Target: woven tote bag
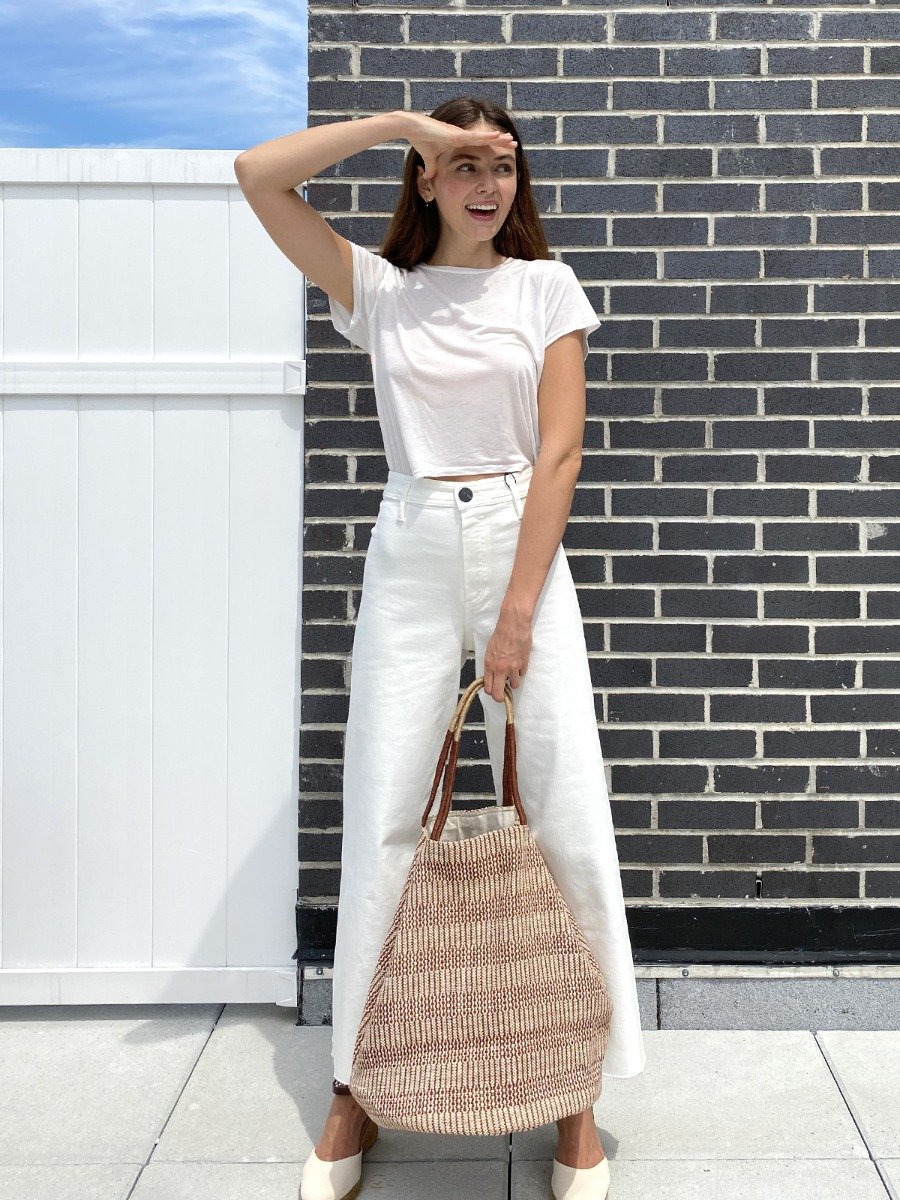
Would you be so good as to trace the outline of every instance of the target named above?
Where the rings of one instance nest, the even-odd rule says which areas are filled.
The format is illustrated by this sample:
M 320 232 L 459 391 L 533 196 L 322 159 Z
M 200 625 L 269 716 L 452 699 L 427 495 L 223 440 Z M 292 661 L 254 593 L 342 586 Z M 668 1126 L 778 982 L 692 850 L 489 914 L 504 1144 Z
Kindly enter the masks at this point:
M 445 737 L 408 877 L 375 967 L 355 1042 L 349 1088 L 373 1122 L 385 1128 L 449 1134 L 497 1135 L 536 1127 L 587 1109 L 599 1098 L 613 1003 L 603 974 L 542 856 L 527 823 L 518 788 L 512 691 L 507 681 L 504 696 L 507 716 L 501 805 L 466 811 L 451 811 L 462 729 L 469 706 L 485 680 L 481 675 L 463 692 Z M 443 775 L 441 802 L 434 817 L 428 818 Z

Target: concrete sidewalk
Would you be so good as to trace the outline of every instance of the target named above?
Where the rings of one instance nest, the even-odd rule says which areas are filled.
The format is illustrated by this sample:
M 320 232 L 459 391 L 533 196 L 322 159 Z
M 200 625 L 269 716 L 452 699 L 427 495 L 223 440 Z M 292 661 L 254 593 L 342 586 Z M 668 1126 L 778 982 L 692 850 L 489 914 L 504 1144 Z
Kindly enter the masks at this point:
M 231 1004 L 0 1008 L 0 1200 L 297 1200 L 301 1168 L 318 1135 L 331 1099 L 330 1026 L 296 1026 L 296 1009 Z M 708 1031 L 644 1030 L 649 1061 L 643 1074 L 628 1080 L 608 1079 L 596 1108 L 597 1126 L 612 1170 L 612 1200 L 900 1200 L 900 1032 Z M 498 1138 L 455 1138 L 384 1130 L 364 1161 L 362 1196 L 411 1200 L 547 1200 L 556 1125 Z

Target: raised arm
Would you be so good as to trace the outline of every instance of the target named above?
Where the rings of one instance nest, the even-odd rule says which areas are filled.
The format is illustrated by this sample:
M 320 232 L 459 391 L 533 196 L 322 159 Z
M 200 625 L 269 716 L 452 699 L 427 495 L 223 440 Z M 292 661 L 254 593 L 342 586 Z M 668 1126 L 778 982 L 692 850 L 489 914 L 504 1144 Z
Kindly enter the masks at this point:
M 240 153 L 234 161 L 236 179 L 248 203 L 282 253 L 313 283 L 352 312 L 353 306 L 351 243 L 336 232 L 320 214 L 295 191 L 297 187 L 330 166 L 354 154 L 405 135 L 410 114 L 399 109 L 362 118 L 324 124 L 267 141 Z

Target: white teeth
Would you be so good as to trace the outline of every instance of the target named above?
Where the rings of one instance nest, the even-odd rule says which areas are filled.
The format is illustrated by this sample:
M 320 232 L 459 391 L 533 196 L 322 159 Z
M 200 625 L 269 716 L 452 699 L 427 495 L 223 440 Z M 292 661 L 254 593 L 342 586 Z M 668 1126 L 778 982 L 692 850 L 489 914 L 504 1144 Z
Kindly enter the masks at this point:
M 479 211 L 492 212 L 496 211 L 497 207 L 496 205 L 467 205 L 466 207 L 471 211 Z

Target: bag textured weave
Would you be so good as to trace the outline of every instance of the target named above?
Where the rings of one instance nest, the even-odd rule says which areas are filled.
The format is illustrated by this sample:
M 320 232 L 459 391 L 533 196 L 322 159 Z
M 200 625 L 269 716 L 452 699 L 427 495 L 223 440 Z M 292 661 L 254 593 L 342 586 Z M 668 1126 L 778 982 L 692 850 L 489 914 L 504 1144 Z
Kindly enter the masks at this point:
M 349 1089 L 360 1106 L 381 1127 L 448 1134 L 495 1135 L 537 1127 L 591 1107 L 601 1094 L 603 1058 L 609 1036 L 612 1002 L 603 974 L 542 856 L 527 822 L 518 789 L 512 688 L 506 682 L 504 698 L 507 712 L 502 805 L 468 811 L 451 811 L 461 732 L 469 705 L 485 680 L 481 675 L 463 692 L 445 737 L 410 871 L 374 970 L 356 1038 Z M 428 818 L 443 774 L 441 805 L 430 822 Z

